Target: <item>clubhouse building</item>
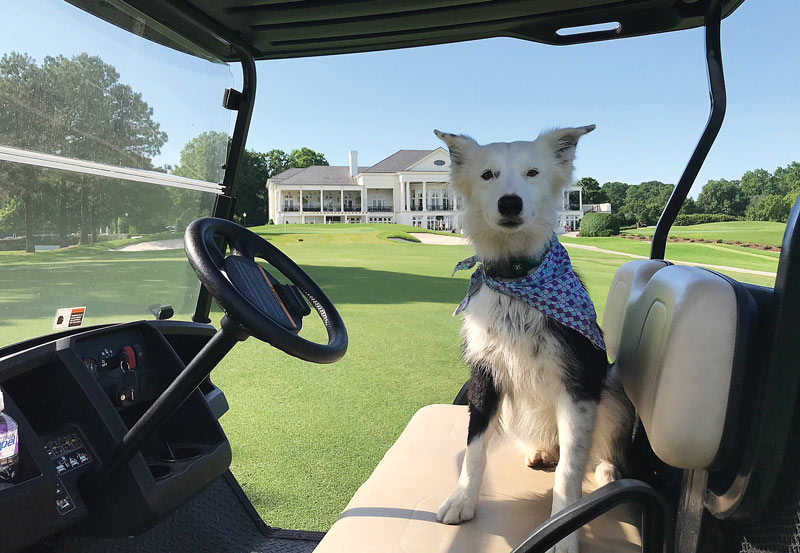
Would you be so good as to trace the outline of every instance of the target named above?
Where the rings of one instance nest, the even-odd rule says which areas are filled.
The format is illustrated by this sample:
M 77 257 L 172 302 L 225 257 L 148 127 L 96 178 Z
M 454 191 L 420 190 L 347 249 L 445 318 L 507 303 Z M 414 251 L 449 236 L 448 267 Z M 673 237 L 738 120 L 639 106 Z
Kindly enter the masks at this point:
M 357 151 L 350 151 L 349 166 L 313 166 L 306 168 L 291 168 L 268 179 L 269 217 L 275 224 L 294 223 L 398 223 L 434 230 L 461 231 L 457 215 L 461 200 L 449 186 L 450 160 L 447 150 L 441 147 L 433 150 L 400 150 L 371 166 L 358 166 Z M 591 206 L 583 206 L 580 187 L 572 185 L 565 192 L 559 218 L 559 231 L 576 228 L 584 212 L 594 210 Z

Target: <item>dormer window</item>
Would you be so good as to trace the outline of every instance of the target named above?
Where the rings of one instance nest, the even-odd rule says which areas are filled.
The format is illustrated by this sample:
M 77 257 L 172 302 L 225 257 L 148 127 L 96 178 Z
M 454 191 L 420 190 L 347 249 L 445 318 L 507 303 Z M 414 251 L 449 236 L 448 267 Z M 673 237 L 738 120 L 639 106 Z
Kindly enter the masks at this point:
M 435 166 L 443 166 L 447 163 L 444 160 L 438 159 L 433 162 Z

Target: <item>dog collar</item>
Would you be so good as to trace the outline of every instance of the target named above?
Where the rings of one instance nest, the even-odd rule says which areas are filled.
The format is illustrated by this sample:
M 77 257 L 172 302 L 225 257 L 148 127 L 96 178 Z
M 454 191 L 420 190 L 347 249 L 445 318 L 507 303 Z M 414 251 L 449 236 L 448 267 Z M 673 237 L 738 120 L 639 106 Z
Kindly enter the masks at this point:
M 539 256 L 517 257 L 490 262 L 486 262 L 482 263 L 484 272 L 489 276 L 495 278 L 517 278 L 525 276 L 534 269 L 540 266 L 549 251 L 550 245 L 543 254 Z
M 558 240 L 554 238 L 549 249 L 536 269 L 532 272 L 516 279 L 500 279 L 489 274 L 484 263 L 473 271 L 467 295 L 453 314 L 458 314 L 464 310 L 475 293 L 484 285 L 500 293 L 510 296 L 527 304 L 559 323 L 580 333 L 592 342 L 596 348 L 606 350 L 602 333 L 596 321 L 596 312 L 589 296 L 572 268 L 568 254 Z M 453 272 L 475 267 L 481 260 L 474 256 L 458 263 Z

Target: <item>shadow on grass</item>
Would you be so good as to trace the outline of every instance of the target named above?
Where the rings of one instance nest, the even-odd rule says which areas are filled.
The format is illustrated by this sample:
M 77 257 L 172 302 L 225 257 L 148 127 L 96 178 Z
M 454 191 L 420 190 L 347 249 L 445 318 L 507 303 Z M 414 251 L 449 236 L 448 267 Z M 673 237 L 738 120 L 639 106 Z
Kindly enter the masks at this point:
M 386 305 L 418 302 L 458 304 L 463 298 L 467 288 L 467 281 L 461 279 L 377 270 L 360 267 L 303 265 L 302 267 L 330 298 L 334 303 L 347 304 L 379 304 Z M 273 269 L 271 273 L 278 277 L 277 271 Z
M 21 321 L 53 317 L 57 308 L 87 306 L 87 324 L 90 317 L 119 317 L 121 321 L 150 318 L 148 305 L 169 303 L 179 312 L 192 312 L 199 283 L 184 257 L 151 254 L 144 256 L 136 256 L 57 260 L 50 258 L 49 262 L 0 264 L 0 326 L 15 326 Z M 380 304 L 385 305 L 424 302 L 458 304 L 466 291 L 467 282 L 462 279 L 369 269 L 361 267 L 303 265 L 304 269 L 337 304 Z

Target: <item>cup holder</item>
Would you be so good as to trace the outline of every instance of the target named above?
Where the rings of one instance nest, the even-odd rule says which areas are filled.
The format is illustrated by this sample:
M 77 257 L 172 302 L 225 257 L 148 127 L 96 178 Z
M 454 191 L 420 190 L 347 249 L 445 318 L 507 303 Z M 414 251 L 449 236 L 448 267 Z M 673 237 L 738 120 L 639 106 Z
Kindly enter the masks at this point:
M 172 468 L 166 465 L 162 464 L 158 464 L 150 463 L 148 467 L 155 481 L 159 481 L 164 479 L 168 477 L 172 474 L 173 470 Z
M 203 447 L 196 445 L 181 445 L 179 446 L 171 446 L 167 452 L 160 458 L 160 460 L 168 463 L 183 462 L 190 461 L 199 458 L 205 454 L 205 450 Z

